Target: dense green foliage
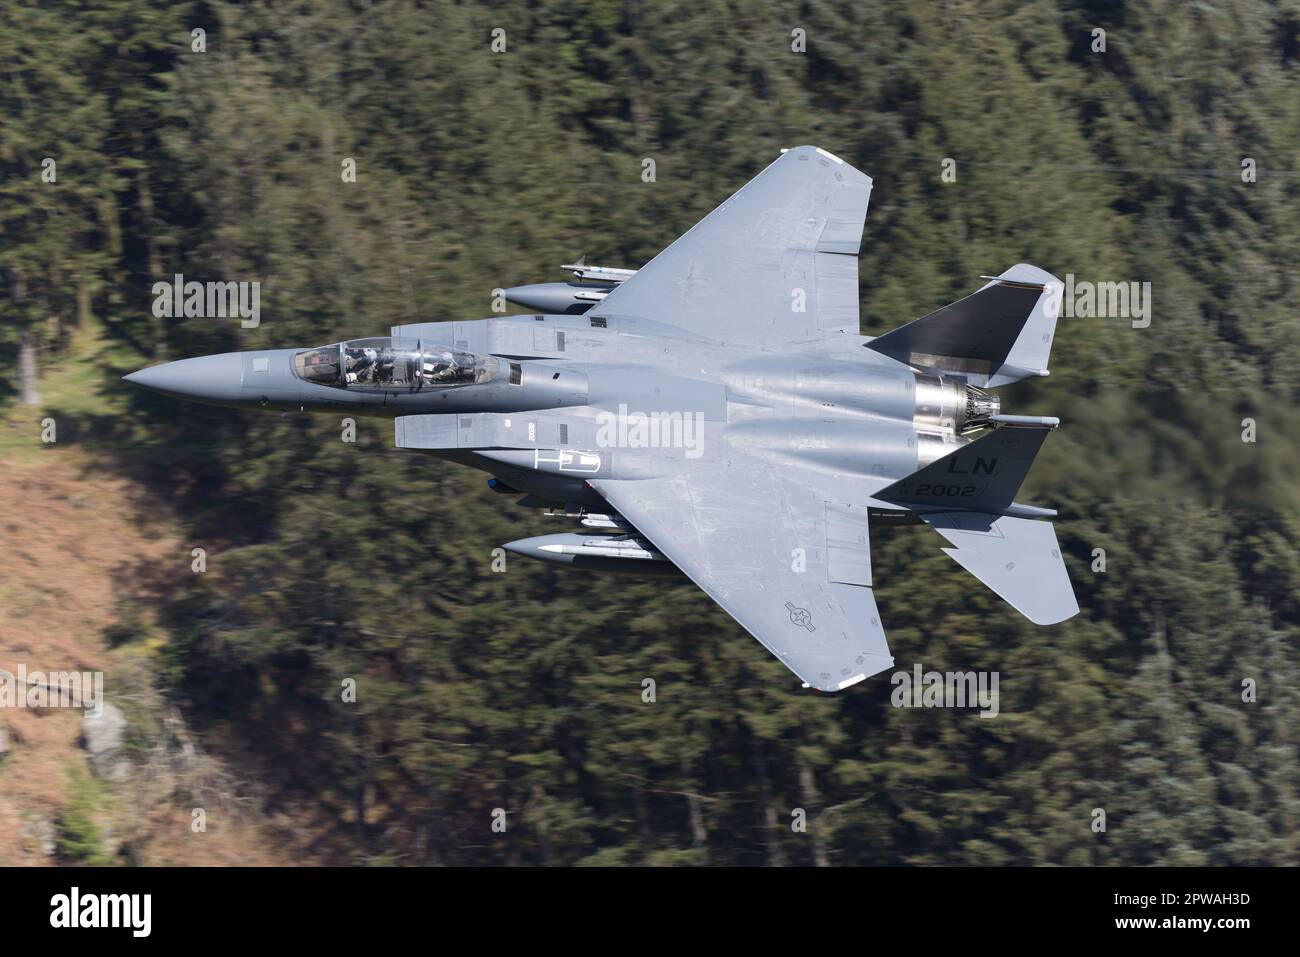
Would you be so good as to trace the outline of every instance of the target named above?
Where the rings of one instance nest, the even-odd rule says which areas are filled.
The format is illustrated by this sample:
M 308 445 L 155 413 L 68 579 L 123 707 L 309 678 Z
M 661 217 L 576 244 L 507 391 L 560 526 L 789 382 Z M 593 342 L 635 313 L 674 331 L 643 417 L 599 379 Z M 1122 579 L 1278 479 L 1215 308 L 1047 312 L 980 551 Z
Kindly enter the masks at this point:
M 159 10 L 147 0 L 68 4 L 0 2 L 0 265 L 10 286 L 0 344 L 7 369 L 24 334 L 54 363 L 76 324 L 103 323 L 113 348 L 102 368 L 103 413 L 69 412 L 66 435 L 148 484 L 210 556 L 206 574 L 190 574 L 188 548 L 172 568 L 139 570 L 159 580 L 158 680 L 212 742 L 239 756 L 277 809 L 308 823 L 317 860 L 419 863 L 1300 863 L 1300 558 L 1298 280 L 1300 253 L 1300 7 L 1291 3 L 952 2 L 931 4 L 594 3 L 197 3 Z M 689 584 L 583 577 L 520 562 L 492 574 L 492 548 L 558 526 L 483 489 L 483 475 L 393 449 L 389 422 L 362 419 L 356 445 L 340 442 L 338 420 L 189 407 L 127 390 L 114 377 L 155 358 L 327 342 L 386 331 L 391 323 L 489 316 L 493 288 L 549 279 L 572 258 L 637 267 L 790 145 L 821 144 L 875 177 L 861 260 L 863 333 L 875 335 L 954 299 L 1019 260 L 1083 280 L 1151 282 L 1150 327 L 1118 319 L 1062 319 L 1049 380 L 1004 389 L 1004 409 L 1063 417 L 1020 498 L 1062 509 L 1058 527 L 1083 614 L 1049 630 L 1030 625 L 940 552 L 941 539 L 923 527 L 881 531 L 873 542 L 879 601 L 899 668 L 999 671 L 1002 714 L 892 708 L 887 674 L 833 697 L 812 694 Z M 151 284 L 172 277 L 262 281 L 262 324 L 153 319 Z M 44 156 L 58 159 L 57 184 L 40 181 Z M 505 835 L 490 831 L 493 808 L 510 811 Z M 808 833 L 791 832 L 791 811 L 808 810 Z M 807 53 L 791 52 L 791 29 L 807 30 Z M 358 681 L 358 703 L 339 700 L 347 677 Z M 191 51 L 191 28 L 206 29 L 206 52 Z M 1242 158 L 1257 161 L 1258 181 L 1242 182 Z M 1244 417 L 1257 421 L 1258 442 L 1241 441 Z M 957 182 L 941 181 L 943 158 L 957 160 Z M 641 181 L 642 158 L 656 159 L 657 181 Z M 1092 52 L 1094 26 L 1107 29 L 1107 51 Z M 657 701 L 642 702 L 642 678 L 657 681 Z M 489 49 L 494 27 L 506 30 L 506 52 Z M 339 176 L 345 157 L 357 161 L 355 184 Z M 1242 702 L 1243 678 L 1257 683 L 1258 701 Z
M 94 817 L 104 806 L 102 787 L 84 768 L 74 768 L 69 773 L 72 797 L 57 821 L 57 846 L 61 862 L 83 866 L 105 866 L 113 863 L 112 855 L 106 850 L 104 829 Z

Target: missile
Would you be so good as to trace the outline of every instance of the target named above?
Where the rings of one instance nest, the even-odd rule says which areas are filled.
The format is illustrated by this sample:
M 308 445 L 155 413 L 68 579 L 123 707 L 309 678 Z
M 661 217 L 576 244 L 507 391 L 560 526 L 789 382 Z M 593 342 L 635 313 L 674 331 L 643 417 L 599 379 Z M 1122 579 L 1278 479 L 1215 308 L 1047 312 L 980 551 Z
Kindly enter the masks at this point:
M 585 512 L 580 516 L 580 521 L 583 526 L 591 528 L 618 529 L 628 532 L 635 531 L 630 523 L 620 515 L 613 513 L 608 514 Z
M 580 261 L 578 263 L 564 264 L 561 268 L 570 271 L 580 280 L 598 281 L 616 284 L 621 283 L 634 276 L 637 270 L 610 267 L 590 266 Z
M 614 512 L 604 513 L 592 512 L 582 508 L 576 510 L 560 509 L 551 509 L 544 513 L 548 517 L 578 519 L 584 527 L 599 529 L 619 530 L 626 534 L 635 534 L 636 530 L 624 517 Z
M 596 570 L 631 571 L 654 573 L 673 573 L 677 569 L 665 556 L 648 543 L 629 535 L 586 535 L 575 533 L 560 533 L 534 537 L 506 543 L 504 549 L 521 556 L 577 568 Z

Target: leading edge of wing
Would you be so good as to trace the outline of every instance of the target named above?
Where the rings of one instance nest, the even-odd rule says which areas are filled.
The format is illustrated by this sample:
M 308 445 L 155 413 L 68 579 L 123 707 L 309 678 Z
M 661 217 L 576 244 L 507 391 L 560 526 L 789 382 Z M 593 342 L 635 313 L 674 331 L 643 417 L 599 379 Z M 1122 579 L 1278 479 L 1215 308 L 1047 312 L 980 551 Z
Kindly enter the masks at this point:
M 807 685 L 828 692 L 839 691 L 893 666 L 872 587 L 849 582 L 869 581 L 869 562 L 852 553 L 854 547 L 868 548 L 864 509 L 856 544 L 840 530 L 828 540 L 828 515 L 849 507 L 826 502 L 813 490 L 758 468 L 717 465 L 683 475 L 643 480 L 592 480 L 592 486 L 685 574 Z

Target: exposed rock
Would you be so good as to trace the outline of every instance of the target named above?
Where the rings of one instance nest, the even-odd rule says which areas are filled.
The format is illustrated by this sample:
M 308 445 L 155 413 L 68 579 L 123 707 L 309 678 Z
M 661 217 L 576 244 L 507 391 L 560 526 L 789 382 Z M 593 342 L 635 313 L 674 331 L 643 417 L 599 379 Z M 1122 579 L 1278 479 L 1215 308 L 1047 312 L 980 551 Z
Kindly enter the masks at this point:
M 22 853 L 30 859 L 33 852 L 40 857 L 49 858 L 53 857 L 56 850 L 57 834 L 56 829 L 52 821 L 43 817 L 35 817 L 27 820 L 21 827 L 19 831 L 19 837 L 23 848 Z
M 38 822 L 37 829 L 38 842 L 41 853 L 48 858 L 54 856 L 56 849 L 56 829 L 52 821 L 45 818 Z
M 100 777 L 111 780 L 122 780 L 129 774 L 130 766 L 122 751 L 126 720 L 118 707 L 105 702 L 99 714 L 87 711 L 83 720 L 82 735 L 92 768 Z

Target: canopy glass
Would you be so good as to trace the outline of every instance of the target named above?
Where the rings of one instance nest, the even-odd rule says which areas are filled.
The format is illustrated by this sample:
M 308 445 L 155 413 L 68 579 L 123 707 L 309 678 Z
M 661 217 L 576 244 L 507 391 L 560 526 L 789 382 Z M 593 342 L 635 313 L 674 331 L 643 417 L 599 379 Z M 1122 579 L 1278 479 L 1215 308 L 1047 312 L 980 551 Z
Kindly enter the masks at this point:
M 294 366 L 297 375 L 305 381 L 359 391 L 412 392 L 488 382 L 499 373 L 499 362 L 496 358 L 424 343 L 420 340 L 380 337 L 354 340 L 304 351 L 295 356 Z

